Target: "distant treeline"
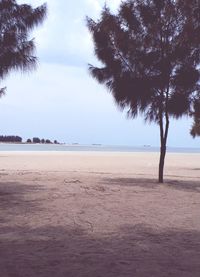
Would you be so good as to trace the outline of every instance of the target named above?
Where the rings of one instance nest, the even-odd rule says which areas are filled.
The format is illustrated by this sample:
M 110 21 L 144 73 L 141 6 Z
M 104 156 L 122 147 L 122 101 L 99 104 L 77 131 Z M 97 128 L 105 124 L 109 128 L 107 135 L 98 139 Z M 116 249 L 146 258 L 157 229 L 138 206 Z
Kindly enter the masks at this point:
M 22 143 L 22 138 L 19 136 L 12 136 L 14 135 L 5 136 L 1 135 L 0 138 L 0 142 L 18 143 Z M 37 137 L 33 137 L 32 139 L 27 139 L 26 143 L 35 143 L 52 144 L 58 144 L 60 143 L 56 140 L 53 141 L 53 142 L 49 139 L 41 139 Z
M 27 139 L 27 143 L 41 143 L 46 144 L 44 143 L 49 144 L 55 143 L 53 144 L 60 144 L 56 141 L 58 140 L 54 140 L 54 142 L 50 142 L 52 141 L 48 139 L 41 139 L 37 137 L 35 137 L 31 139 Z
M 0 142 L 22 142 L 22 138 L 18 136 L 0 136 Z
M 22 138 L 18 136 L 0 136 L 0 142 L 14 142 L 12 143 L 16 142 L 20 143 L 22 142 Z M 37 137 L 35 137 L 31 139 L 27 139 L 26 143 L 47 143 L 51 144 L 50 143 L 58 144 L 60 143 L 56 140 L 53 141 L 53 142 L 49 139 L 41 139 Z

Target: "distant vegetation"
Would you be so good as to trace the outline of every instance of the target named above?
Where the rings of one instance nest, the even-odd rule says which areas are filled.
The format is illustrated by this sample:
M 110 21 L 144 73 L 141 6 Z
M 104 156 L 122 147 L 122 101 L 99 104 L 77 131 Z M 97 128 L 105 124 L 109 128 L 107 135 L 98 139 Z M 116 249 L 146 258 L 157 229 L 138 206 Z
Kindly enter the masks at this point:
M 0 142 L 8 142 L 21 143 L 22 142 L 22 138 L 18 136 L 0 136 Z
M 59 144 L 60 143 L 56 140 L 53 141 L 55 142 L 51 142 L 51 140 L 47 139 L 41 139 L 37 137 L 33 137 L 33 139 L 27 139 L 27 143 L 34 143 L 49 144 L 53 144 L 51 143 L 55 144 Z
M 15 143 L 23 143 L 23 141 L 22 137 L 18 136 L 11 135 L 7 136 L 6 136 L 1 135 L 0 138 L 0 142 Z M 61 144 L 56 140 L 53 141 L 53 142 L 49 139 L 41 139 L 37 137 L 33 137 L 32 139 L 27 139 L 26 143 L 34 143 L 51 144 Z

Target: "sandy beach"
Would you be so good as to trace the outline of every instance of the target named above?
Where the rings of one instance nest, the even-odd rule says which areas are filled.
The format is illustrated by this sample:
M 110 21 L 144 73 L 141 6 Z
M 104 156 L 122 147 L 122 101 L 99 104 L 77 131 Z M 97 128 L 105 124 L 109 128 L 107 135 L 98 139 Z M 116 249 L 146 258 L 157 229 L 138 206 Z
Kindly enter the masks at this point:
M 160 154 L 154 153 L 122 153 L 100 152 L 0 152 L 0 277 L 134 277 L 200 277 L 200 154 L 167 154 L 165 172 L 165 184 L 157 184 L 158 159 Z

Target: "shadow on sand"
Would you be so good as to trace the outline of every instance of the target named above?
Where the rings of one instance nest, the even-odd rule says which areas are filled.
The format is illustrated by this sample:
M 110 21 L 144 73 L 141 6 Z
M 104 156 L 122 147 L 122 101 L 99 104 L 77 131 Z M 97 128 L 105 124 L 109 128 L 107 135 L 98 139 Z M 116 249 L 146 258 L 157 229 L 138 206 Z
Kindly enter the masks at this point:
M 15 182 L 0 182 L 0 210 L 6 215 L 6 219 L 2 214 L 0 211 L 0 222 L 1 223 L 8 221 L 9 221 L 9 215 L 14 216 L 20 215 L 21 214 L 25 212 L 28 213 L 33 213 L 39 210 L 41 210 L 41 208 L 38 204 L 38 200 L 31 200 L 26 198 L 26 196 L 34 192 L 35 193 L 39 192 L 44 189 L 43 188 L 42 186 L 37 185 L 23 184 Z
M 125 226 L 115 234 L 108 234 L 103 237 L 95 237 L 94 234 L 89 234 L 80 229 L 71 229 L 68 227 L 46 227 L 38 229 L 15 228 L 11 231 L 18 234 L 18 239 L 9 241 L 4 239 L 1 243 L 1 251 L 0 270 L 3 277 L 17 276 L 24 277 L 50 277 L 48 276 L 61 277 L 119 277 L 165 277 L 169 276 L 178 277 L 199 277 L 200 269 L 200 232 L 186 232 L 179 230 L 167 230 L 162 232 L 158 232 L 143 225 L 137 225 L 135 226 Z M 23 234 L 29 234 L 29 238 L 24 239 Z
M 171 229 L 159 230 L 151 228 L 145 224 L 134 225 L 134 221 L 129 225 L 124 225 L 119 229 L 112 233 L 99 234 L 89 231 L 81 229 L 81 227 L 68 226 L 63 222 L 62 226 L 45 226 L 41 228 L 31 228 L 27 226 L 19 226 L 10 224 L 6 228 L 2 228 L 0 234 L 0 271 L 2 277 L 94 277 L 179 277 L 200 277 L 200 232 Z M 4 215 L 11 209 L 16 209 L 16 214 L 29 212 L 33 213 L 38 210 L 42 210 L 39 203 L 33 203 L 24 199 L 24 195 L 31 191 L 36 192 L 41 188 L 34 186 L 10 183 L 0 187 L 1 205 L 1 210 L 4 209 Z M 137 180 L 127 179 L 123 179 L 125 185 L 140 185 Z M 6 205 L 2 204 L 4 200 L 9 201 Z M 120 181 L 114 180 L 113 185 Z
M 147 189 L 154 189 L 158 188 L 161 184 L 159 184 L 157 180 L 153 179 L 143 178 L 104 178 L 105 185 L 114 186 L 116 186 L 139 187 Z M 176 190 L 181 190 L 191 192 L 196 192 L 200 193 L 200 181 L 193 181 L 191 180 L 187 181 L 177 180 L 167 179 L 166 177 L 165 183 L 164 181 L 163 185 Z

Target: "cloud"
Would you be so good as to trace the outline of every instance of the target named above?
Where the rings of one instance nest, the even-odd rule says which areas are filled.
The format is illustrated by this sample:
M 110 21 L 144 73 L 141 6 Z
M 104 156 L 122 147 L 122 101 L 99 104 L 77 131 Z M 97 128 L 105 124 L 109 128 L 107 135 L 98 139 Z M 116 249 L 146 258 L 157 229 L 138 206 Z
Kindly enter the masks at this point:
M 67 64 L 65 65 L 84 66 L 88 63 L 95 63 L 96 61 L 94 56 L 92 40 L 86 25 L 86 16 L 88 16 L 95 19 L 99 17 L 101 11 L 105 3 L 105 0 L 85 0 L 79 1 L 78 6 L 76 1 L 56 0 L 47 0 L 48 10 L 48 15 L 47 19 L 42 26 L 35 30 L 33 34 L 37 47 L 37 53 L 41 62 Z M 45 1 L 39 0 L 20 0 L 19 3 L 29 3 L 35 7 L 42 4 Z M 108 0 L 107 3 L 113 9 L 117 8 L 121 0 Z
M 117 11 L 119 7 L 121 2 L 123 1 L 119 0 L 107 0 L 106 2 L 108 6 L 108 8 L 109 6 L 111 10 L 116 11 Z
M 38 54 L 41 60 L 46 62 L 53 63 L 58 63 L 69 65 L 73 64 L 77 66 L 82 66 L 86 64 L 89 60 L 94 59 L 93 56 L 92 43 L 91 38 L 86 26 L 86 15 L 89 14 L 92 16 L 96 12 L 97 6 L 95 5 L 90 6 L 89 3 L 85 4 L 84 0 L 77 9 L 77 3 L 74 4 L 70 1 L 64 1 L 60 0 L 58 5 L 52 2 L 54 1 L 48 1 L 48 5 L 49 13 L 47 21 L 41 29 L 35 33 L 36 39 L 37 44 Z
M 100 12 L 102 7 L 101 6 L 100 2 L 97 0 L 86 0 L 86 5 L 88 5 L 88 6 L 93 8 L 94 12 L 99 13 Z

